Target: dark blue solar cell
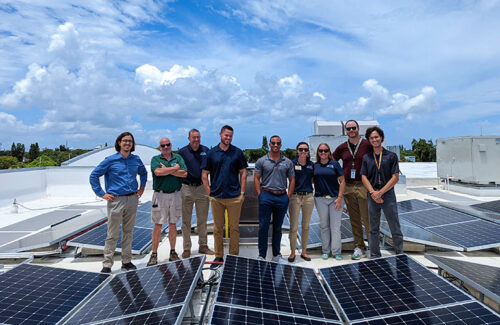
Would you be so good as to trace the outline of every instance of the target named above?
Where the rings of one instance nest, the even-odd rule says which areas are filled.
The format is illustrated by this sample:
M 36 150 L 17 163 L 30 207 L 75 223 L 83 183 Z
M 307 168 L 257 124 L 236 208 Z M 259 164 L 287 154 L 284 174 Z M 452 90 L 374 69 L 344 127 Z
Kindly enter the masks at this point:
M 413 211 L 417 211 L 436 208 L 438 206 L 427 202 L 415 199 L 410 199 L 412 200 L 401 201 L 397 203 L 398 207 L 398 211 L 400 214 Z
M 0 323 L 11 324 L 22 324 L 35 323 L 56 324 L 98 287 L 109 276 L 104 274 L 71 270 L 28 264 L 22 264 L 7 272 L 0 275 Z
M 176 324 L 182 309 L 182 305 L 174 307 L 151 311 L 132 316 L 105 322 L 99 324 L 108 325 L 144 325 L 169 324 Z
M 469 221 L 478 220 L 477 217 L 472 216 L 458 211 L 447 208 L 442 207 L 438 207 L 433 209 L 427 210 L 410 212 L 405 214 L 400 215 L 400 218 L 418 226 L 427 229 L 428 227 L 432 227 L 456 223 Z
M 473 221 L 449 225 L 427 228 L 427 230 L 459 245 L 466 248 L 467 251 L 500 246 L 500 224 L 482 220 Z

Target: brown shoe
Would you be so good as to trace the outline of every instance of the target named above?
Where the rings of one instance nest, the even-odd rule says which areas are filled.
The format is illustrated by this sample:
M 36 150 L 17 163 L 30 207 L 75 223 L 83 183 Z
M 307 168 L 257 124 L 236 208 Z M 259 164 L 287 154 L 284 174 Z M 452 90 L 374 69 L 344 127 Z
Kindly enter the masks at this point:
M 199 253 L 201 254 L 210 255 L 214 255 L 215 253 L 209 248 L 207 247 L 209 246 L 204 245 L 199 247 Z
M 180 260 L 180 259 L 176 252 L 175 251 L 171 251 L 170 254 L 169 261 L 176 261 Z
M 182 254 L 182 258 L 185 259 L 190 257 L 190 250 L 184 250 Z
M 151 253 L 151 254 L 150 258 L 147 264 L 147 266 L 152 266 L 157 264 L 157 253 Z

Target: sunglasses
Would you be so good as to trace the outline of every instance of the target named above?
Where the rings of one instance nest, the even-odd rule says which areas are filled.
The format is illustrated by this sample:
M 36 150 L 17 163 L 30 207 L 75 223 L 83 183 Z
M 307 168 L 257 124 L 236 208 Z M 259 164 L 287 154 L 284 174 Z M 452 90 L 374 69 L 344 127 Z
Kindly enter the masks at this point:
M 307 148 L 298 148 L 297 150 L 300 152 L 309 152 L 309 149 Z
M 319 149 L 318 152 L 321 153 L 327 153 L 331 150 L 327 149 Z
M 160 144 L 160 147 L 164 148 L 165 147 L 170 147 L 171 145 L 171 143 L 166 143 L 168 144 Z
M 124 139 L 126 140 L 121 140 L 121 142 L 126 143 L 133 143 L 133 140 Z
M 353 131 L 357 129 L 357 127 L 355 126 L 351 127 L 346 127 L 346 130 L 349 131 Z
M 277 146 L 281 145 L 281 142 L 275 142 L 271 141 L 270 144 L 273 145 L 277 145 Z

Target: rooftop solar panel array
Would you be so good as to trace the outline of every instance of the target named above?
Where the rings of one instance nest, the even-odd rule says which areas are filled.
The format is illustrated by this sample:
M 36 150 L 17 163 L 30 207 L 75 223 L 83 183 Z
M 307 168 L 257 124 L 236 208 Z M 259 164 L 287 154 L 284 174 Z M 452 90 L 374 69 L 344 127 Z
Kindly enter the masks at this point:
M 426 229 L 459 245 L 464 247 L 466 251 L 470 251 L 491 248 L 500 246 L 500 224 L 499 224 L 477 219 L 476 221 L 446 225 Z
M 437 206 L 433 204 L 423 201 L 415 199 L 410 199 L 412 200 L 401 201 L 397 203 L 398 205 L 398 211 L 400 214 L 410 212 L 436 208 Z
M 313 269 L 281 264 L 236 256 L 227 255 L 217 292 L 215 302 L 219 307 L 223 306 L 246 310 L 257 311 L 264 318 L 269 313 L 318 321 L 334 321 L 339 323 L 340 319 L 324 289 L 317 277 Z
M 28 264 L 22 264 L 0 275 L 0 323 L 5 324 L 56 324 L 94 291 L 109 277 L 105 274 L 71 270 Z
M 122 273 L 117 275 L 90 299 L 68 320 L 67 324 L 76 324 L 99 323 L 103 322 L 113 324 L 125 323 L 127 320 L 139 322 L 140 320 L 165 317 L 166 321 L 175 317 L 182 318 L 188 301 L 190 300 L 198 279 L 200 275 L 205 256 L 199 256 L 191 258 Z M 172 308 L 182 307 L 180 311 Z
M 394 316 L 400 314 L 467 302 L 471 301 L 471 297 L 465 294 L 455 287 L 406 255 L 398 255 L 386 258 L 382 258 L 320 269 L 321 274 L 329 290 L 333 295 L 346 319 L 350 322 L 375 318 Z
M 484 210 L 498 214 L 500 214 L 500 200 L 496 200 L 494 201 L 486 202 L 472 205 L 472 207 L 477 209 Z
M 475 263 L 467 262 L 456 259 L 433 255 L 426 254 L 425 257 L 449 273 L 477 290 L 496 302 L 500 304 L 500 267 L 486 265 Z
M 433 209 L 410 212 L 400 215 L 400 219 L 403 219 L 423 228 L 439 226 L 470 221 L 478 220 L 478 218 L 470 215 L 446 208 L 439 207 Z

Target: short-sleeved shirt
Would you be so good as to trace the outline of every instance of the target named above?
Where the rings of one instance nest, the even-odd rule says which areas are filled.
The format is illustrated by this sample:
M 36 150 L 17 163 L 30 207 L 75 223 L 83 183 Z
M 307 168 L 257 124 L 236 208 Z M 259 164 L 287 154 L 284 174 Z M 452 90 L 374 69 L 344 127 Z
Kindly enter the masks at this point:
M 308 159 L 304 166 L 299 163 L 297 158 L 291 161 L 294 165 L 295 177 L 295 187 L 294 192 L 306 192 L 311 193 L 313 192 L 312 181 L 314 167 L 314 163 Z
M 282 154 L 276 163 L 268 154 L 258 159 L 255 165 L 255 173 L 262 175 L 261 182 L 261 187 L 266 189 L 275 190 L 279 191 L 287 189 L 287 178 L 294 177 L 295 175 L 293 162 Z
M 203 161 L 206 157 L 207 153 L 209 150 L 206 146 L 200 145 L 198 150 L 194 151 L 189 144 L 179 150 L 178 154 L 182 156 L 186 165 L 188 173 L 187 177 L 184 179 L 186 183 L 201 183 L 201 166 Z
M 181 178 L 173 175 L 157 176 L 154 174 L 154 170 L 161 167 L 161 163 L 166 167 L 172 167 L 178 164 L 182 170 L 187 170 L 185 163 L 182 157 L 178 154 L 172 153 L 171 159 L 167 160 L 161 155 L 154 156 L 151 161 L 151 170 L 153 174 L 153 189 L 156 190 L 163 191 L 172 192 L 180 190 L 182 185 Z
M 371 146 L 366 139 L 361 139 L 361 143 L 356 154 L 354 161 L 355 166 L 356 174 L 354 179 L 351 178 L 351 173 L 353 158 L 349 150 L 348 146 L 350 146 L 353 153 L 355 152 L 356 144 L 352 144 L 348 141 L 338 146 L 334 151 L 333 156 L 337 161 L 342 159 L 343 165 L 343 169 L 346 181 L 346 182 L 353 181 L 361 181 L 361 168 L 362 164 L 363 156 L 368 153 L 372 150 Z
M 363 158 L 361 173 L 361 175 L 365 175 L 367 177 L 374 189 L 381 189 L 390 179 L 394 174 L 399 173 L 399 167 L 397 155 L 394 153 L 383 148 L 382 154 L 382 158 L 380 170 L 380 183 L 378 182 L 379 176 L 378 178 L 379 173 L 378 169 L 377 169 L 373 152 L 366 154 Z M 380 156 L 376 155 L 377 162 Z
M 210 188 L 210 196 L 216 198 L 233 198 L 241 195 L 241 189 L 239 181 L 239 171 L 248 167 L 248 165 L 242 151 L 238 148 L 232 145 L 225 151 L 221 149 L 219 145 L 218 145 L 208 151 L 206 159 L 202 163 L 202 169 L 210 172 L 211 187 Z
M 343 176 L 343 171 L 340 165 L 337 161 L 331 160 L 328 163 L 324 164 L 317 162 L 314 165 L 315 196 L 328 196 L 337 197 L 339 192 L 339 188 L 338 177 Z

